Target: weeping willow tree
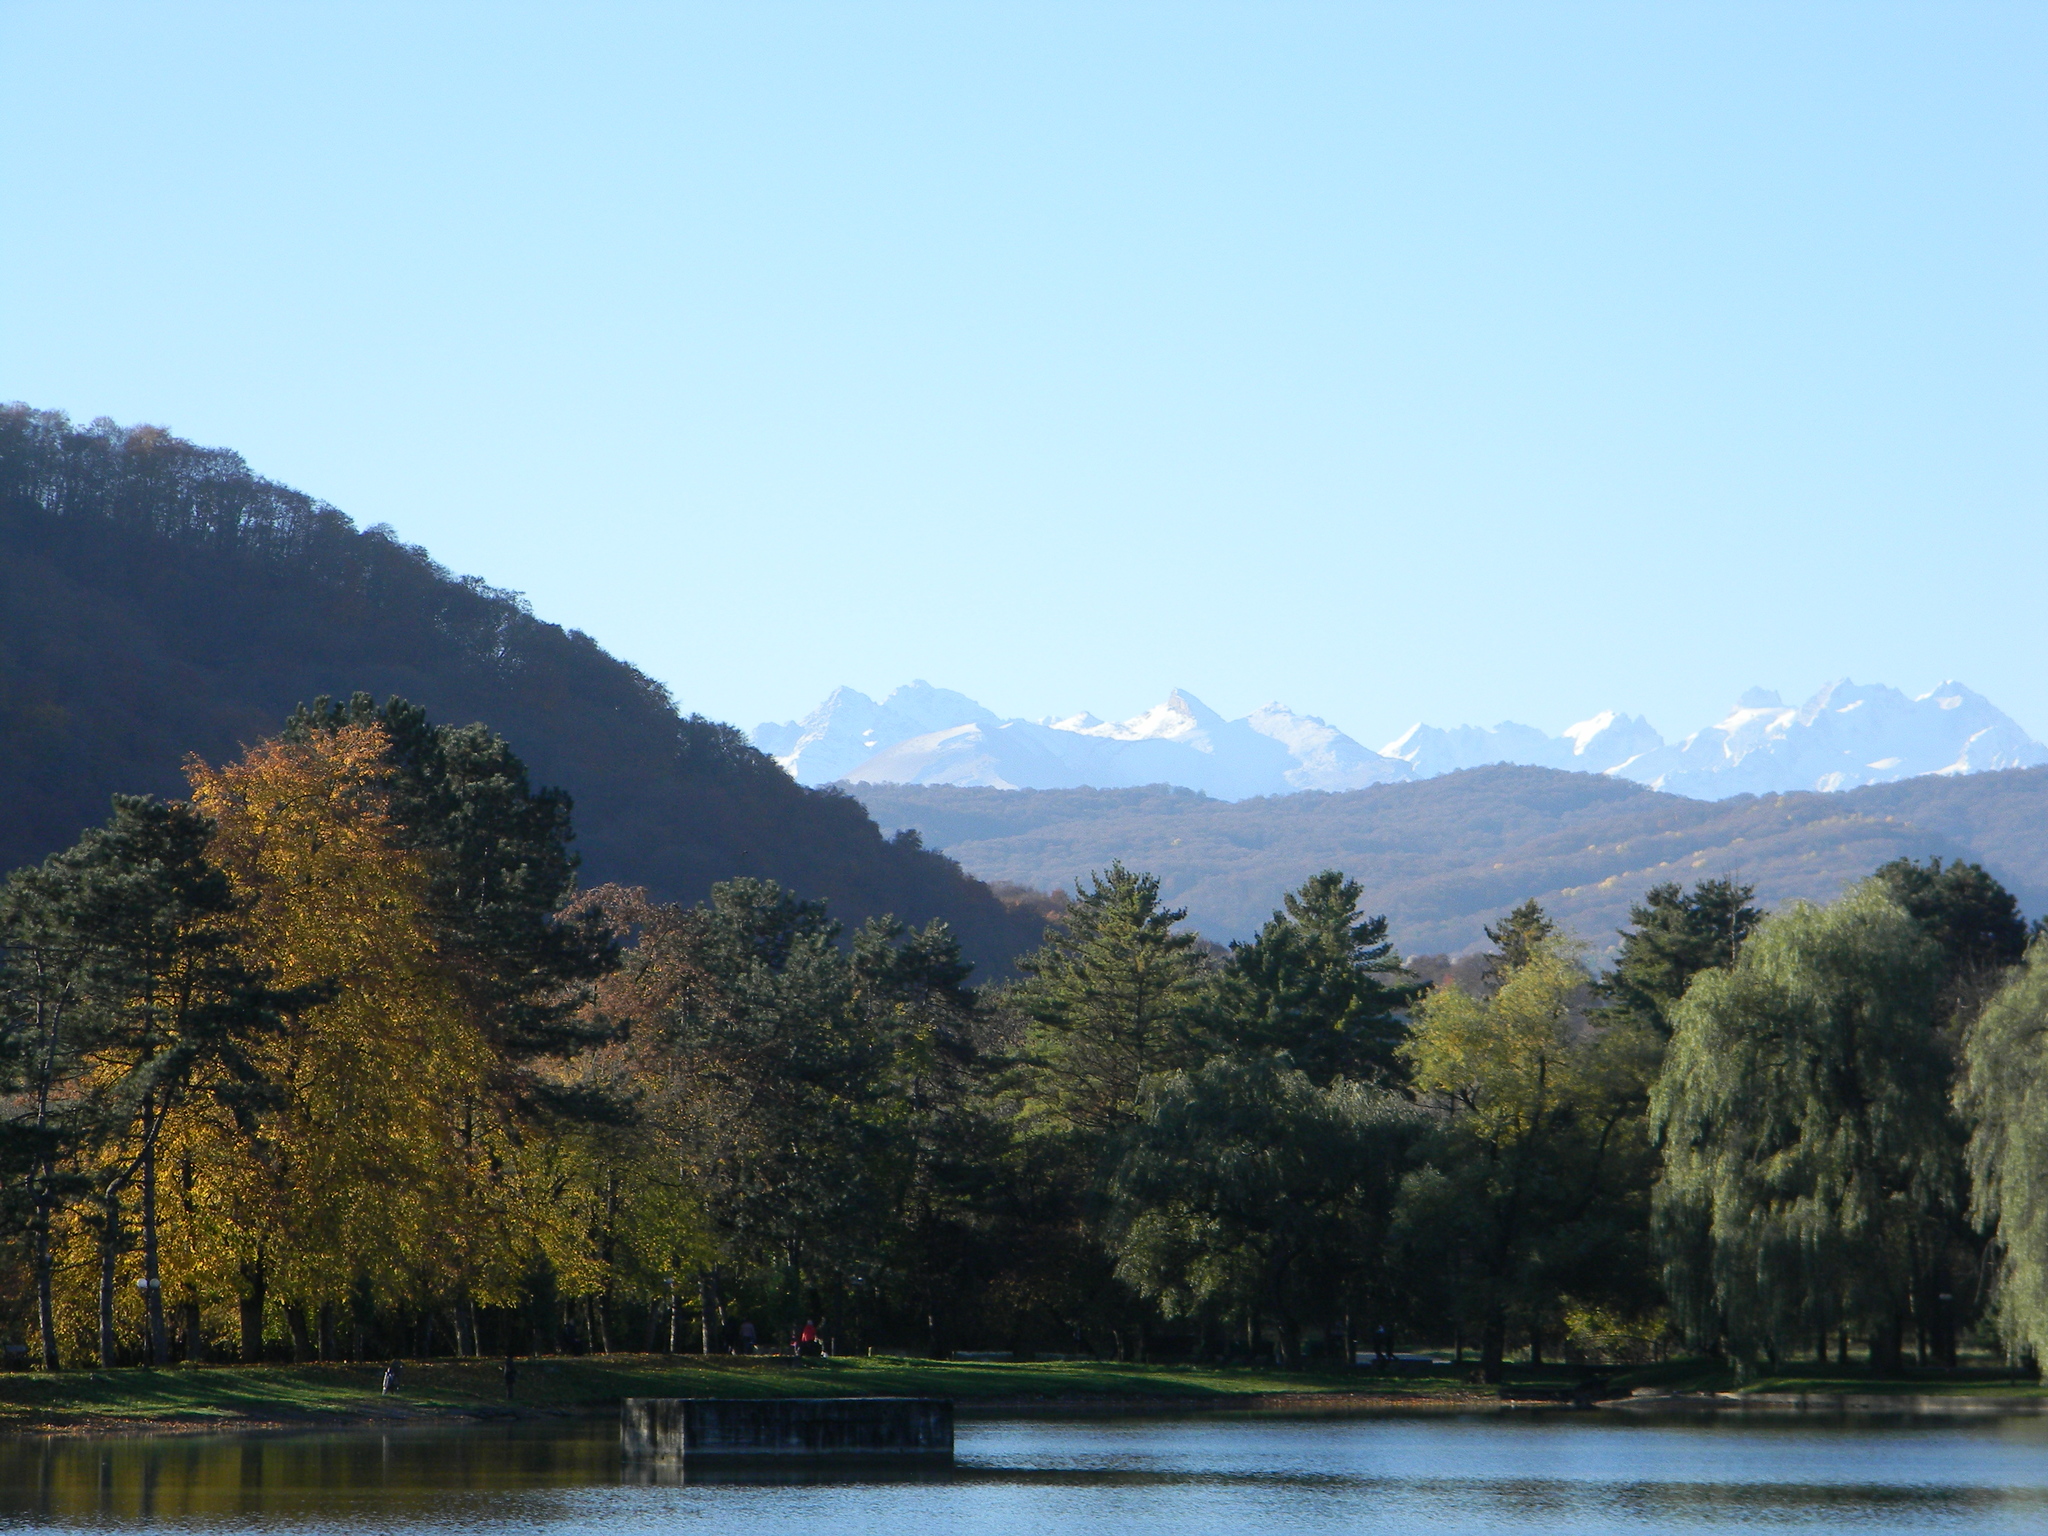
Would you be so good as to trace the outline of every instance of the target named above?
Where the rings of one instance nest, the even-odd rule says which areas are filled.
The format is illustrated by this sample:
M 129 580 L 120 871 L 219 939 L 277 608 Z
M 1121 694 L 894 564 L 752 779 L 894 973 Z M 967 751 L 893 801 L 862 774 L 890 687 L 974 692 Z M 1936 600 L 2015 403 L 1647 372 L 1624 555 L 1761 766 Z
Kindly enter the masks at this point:
M 1773 1363 L 1802 1344 L 1855 1330 L 1868 1336 L 1875 1366 L 1896 1369 L 1915 1287 L 1944 1241 L 1957 1203 L 1961 1135 L 1948 1105 L 1949 1062 L 1933 1023 L 1944 972 L 1939 948 L 1877 882 L 1868 882 L 1832 907 L 1797 904 L 1764 921 L 1731 968 L 1701 974 L 1673 1013 L 1674 1035 L 1651 1101 L 1651 1125 L 1664 1162 L 1652 1218 L 1674 1309 L 1699 1341 L 1724 1340 L 1744 1364 Z
M 2022 966 L 1981 1012 L 1964 1036 L 1958 1103 L 1970 1131 L 1968 1154 L 1975 1215 L 1995 1233 L 2000 1282 L 1997 1314 L 2003 1333 L 2016 1354 L 2048 1357 L 2048 945 L 2036 942 Z

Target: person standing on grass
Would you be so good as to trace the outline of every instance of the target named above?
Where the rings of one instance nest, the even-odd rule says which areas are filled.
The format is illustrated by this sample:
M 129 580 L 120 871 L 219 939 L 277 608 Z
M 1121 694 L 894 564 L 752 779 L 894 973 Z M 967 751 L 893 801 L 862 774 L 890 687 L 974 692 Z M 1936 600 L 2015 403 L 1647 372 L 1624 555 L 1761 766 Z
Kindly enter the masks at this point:
M 508 1347 L 503 1369 L 503 1374 L 505 1394 L 508 1400 L 513 1399 L 515 1390 L 517 1375 L 516 1357 L 512 1349 Z
M 393 1395 L 399 1392 L 402 1384 L 402 1362 L 394 1358 L 384 1372 L 382 1382 L 382 1395 Z

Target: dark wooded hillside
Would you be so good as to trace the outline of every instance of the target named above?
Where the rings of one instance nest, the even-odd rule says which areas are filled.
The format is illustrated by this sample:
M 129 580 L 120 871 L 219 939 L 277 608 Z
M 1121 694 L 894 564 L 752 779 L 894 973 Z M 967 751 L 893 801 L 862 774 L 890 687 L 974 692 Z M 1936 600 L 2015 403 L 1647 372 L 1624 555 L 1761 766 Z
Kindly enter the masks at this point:
M 217 762 L 279 729 L 294 706 L 320 695 L 404 695 L 444 723 L 484 722 L 506 737 L 540 781 L 572 793 L 585 881 L 643 884 L 662 898 L 697 901 L 717 879 L 758 874 L 828 902 L 848 923 L 888 910 L 913 923 L 945 916 L 986 975 L 1040 939 L 1039 914 L 1006 906 L 952 862 L 909 839 L 886 840 L 854 798 L 801 788 L 730 726 L 679 713 L 663 686 L 606 653 L 590 636 L 538 620 L 518 596 L 448 572 L 382 527 L 359 530 L 340 510 L 253 474 L 234 452 L 198 447 L 152 427 L 125 429 L 105 420 L 77 429 L 61 415 L 13 405 L 0 413 L 0 870 L 41 859 L 104 818 L 114 791 L 184 794 L 180 763 L 192 752 Z

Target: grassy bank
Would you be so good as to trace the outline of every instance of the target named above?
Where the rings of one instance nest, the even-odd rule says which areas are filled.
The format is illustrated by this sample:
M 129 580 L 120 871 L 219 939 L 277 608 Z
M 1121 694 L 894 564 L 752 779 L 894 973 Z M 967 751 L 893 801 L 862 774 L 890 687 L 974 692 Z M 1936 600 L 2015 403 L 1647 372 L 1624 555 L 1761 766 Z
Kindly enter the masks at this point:
M 1250 1406 L 1284 1397 L 1289 1407 L 1496 1404 L 1504 1394 L 1469 1382 L 1470 1366 L 1391 1378 L 1368 1371 L 1310 1371 L 1091 1362 L 1025 1363 L 862 1358 L 795 1364 L 784 1359 L 626 1356 L 522 1359 L 513 1396 L 507 1399 L 499 1360 L 407 1362 L 400 1394 L 380 1395 L 381 1365 L 211 1366 L 0 1374 L 0 1432 L 70 1429 L 235 1427 L 239 1425 L 488 1420 L 596 1414 L 612 1411 L 625 1396 L 781 1396 L 904 1395 L 949 1397 L 965 1408 L 1121 1409 Z M 1990 1368 L 1877 1375 L 1860 1369 L 1805 1370 L 1757 1379 L 1738 1388 L 1732 1370 L 1713 1362 L 1692 1360 L 1609 1374 L 1609 1390 L 1619 1396 L 1638 1388 L 1671 1393 L 2044 1395 L 2048 1389 Z M 1560 1367 L 1509 1367 L 1507 1396 L 1532 1395 L 1583 1379 L 1584 1371 Z
M 513 1396 L 506 1398 L 500 1360 L 406 1362 L 401 1394 L 380 1396 L 381 1365 L 209 1366 L 0 1374 L 0 1430 L 128 1424 L 191 1427 L 213 1425 L 529 1417 L 607 1412 L 628 1396 L 774 1396 L 907 1395 L 950 1397 L 964 1406 L 1099 1405 L 1219 1405 L 1254 1394 L 1369 1395 L 1420 1401 L 1486 1400 L 1494 1394 L 1465 1384 L 1462 1372 L 1388 1380 L 1365 1371 L 1287 1372 L 1265 1369 L 1093 1363 L 940 1362 L 890 1357 L 795 1363 L 771 1358 L 614 1356 L 522 1359 Z

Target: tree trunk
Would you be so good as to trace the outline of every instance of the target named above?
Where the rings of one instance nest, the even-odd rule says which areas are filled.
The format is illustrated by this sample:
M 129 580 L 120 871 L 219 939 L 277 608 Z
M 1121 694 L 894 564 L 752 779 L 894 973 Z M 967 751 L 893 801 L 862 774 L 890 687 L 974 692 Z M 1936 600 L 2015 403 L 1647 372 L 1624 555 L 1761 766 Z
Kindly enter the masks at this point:
M 604 1234 L 600 1252 L 604 1270 L 604 1282 L 597 1300 L 597 1333 L 601 1353 L 608 1356 L 612 1353 L 610 1325 L 611 1321 L 615 1246 L 615 1230 L 617 1217 L 619 1180 L 616 1173 L 608 1172 L 606 1183 Z
M 263 1357 L 263 1336 L 267 1281 L 260 1255 L 253 1264 L 246 1263 L 242 1266 L 243 1290 L 238 1299 L 240 1333 L 239 1344 L 239 1358 L 245 1363 L 260 1363 Z
M 58 1052 L 64 1008 L 62 1003 L 48 997 L 42 984 L 46 976 L 45 957 L 38 953 L 36 961 L 35 1017 L 42 1044 L 42 1057 L 36 1083 L 36 1146 L 38 1155 L 34 1225 L 34 1247 L 39 1331 L 44 1371 L 55 1372 L 60 1366 L 53 1300 L 52 1259 L 50 1235 L 54 1217 L 56 1162 L 43 1138 L 48 1126 L 49 1101 L 57 1074 Z
M 1530 1365 L 1540 1367 L 1543 1363 L 1543 1339 L 1539 1325 L 1532 1323 L 1529 1328 L 1529 1343 Z
M 201 1310 L 197 1299 L 188 1299 L 181 1306 L 181 1331 L 183 1339 L 184 1357 L 190 1363 L 204 1363 L 207 1359 Z
M 319 1308 L 317 1318 L 319 1357 L 325 1361 L 332 1361 L 337 1358 L 336 1317 L 333 1303 L 324 1301 Z
M 60 1369 L 57 1332 L 54 1317 L 48 1181 L 54 1172 L 45 1164 L 45 1188 L 39 1191 L 34 1251 L 37 1293 L 37 1312 L 44 1371 L 54 1372 Z
M 1874 1374 L 1895 1376 L 1901 1371 L 1903 1364 L 1903 1344 L 1904 1326 L 1903 1319 L 1895 1315 L 1870 1336 L 1871 1366 Z
M 105 1369 L 117 1365 L 117 1349 L 114 1325 L 114 1302 L 120 1233 L 118 1193 L 105 1196 L 100 1244 L 100 1276 L 98 1309 L 100 1365 Z
M 289 1303 L 283 1309 L 291 1340 L 293 1362 L 302 1363 L 312 1358 L 312 1340 L 304 1307 L 296 1303 Z
M 159 1271 L 156 1184 L 156 1142 L 161 1121 L 152 1093 L 144 1099 L 143 1147 L 141 1157 L 141 1210 L 143 1245 L 143 1290 L 148 1326 L 148 1345 L 151 1365 L 160 1367 L 168 1362 L 167 1337 Z
M 1506 1321 L 1503 1313 L 1497 1310 L 1487 1318 L 1483 1328 L 1480 1351 L 1480 1372 L 1482 1381 L 1489 1384 L 1498 1384 L 1502 1381 L 1505 1350 Z
M 458 1300 L 455 1309 L 455 1327 L 458 1355 L 473 1358 L 479 1357 L 474 1301 L 465 1291 Z
M 708 1356 L 723 1348 L 722 1328 L 719 1324 L 720 1309 L 717 1270 L 713 1268 L 700 1272 L 700 1296 L 702 1352 Z
M 1942 1260 L 1933 1267 L 1928 1280 L 1929 1310 L 1929 1336 L 1935 1363 L 1949 1369 L 1955 1369 L 1957 1362 L 1957 1344 L 1952 1291 L 1953 1283 L 1946 1262 Z

